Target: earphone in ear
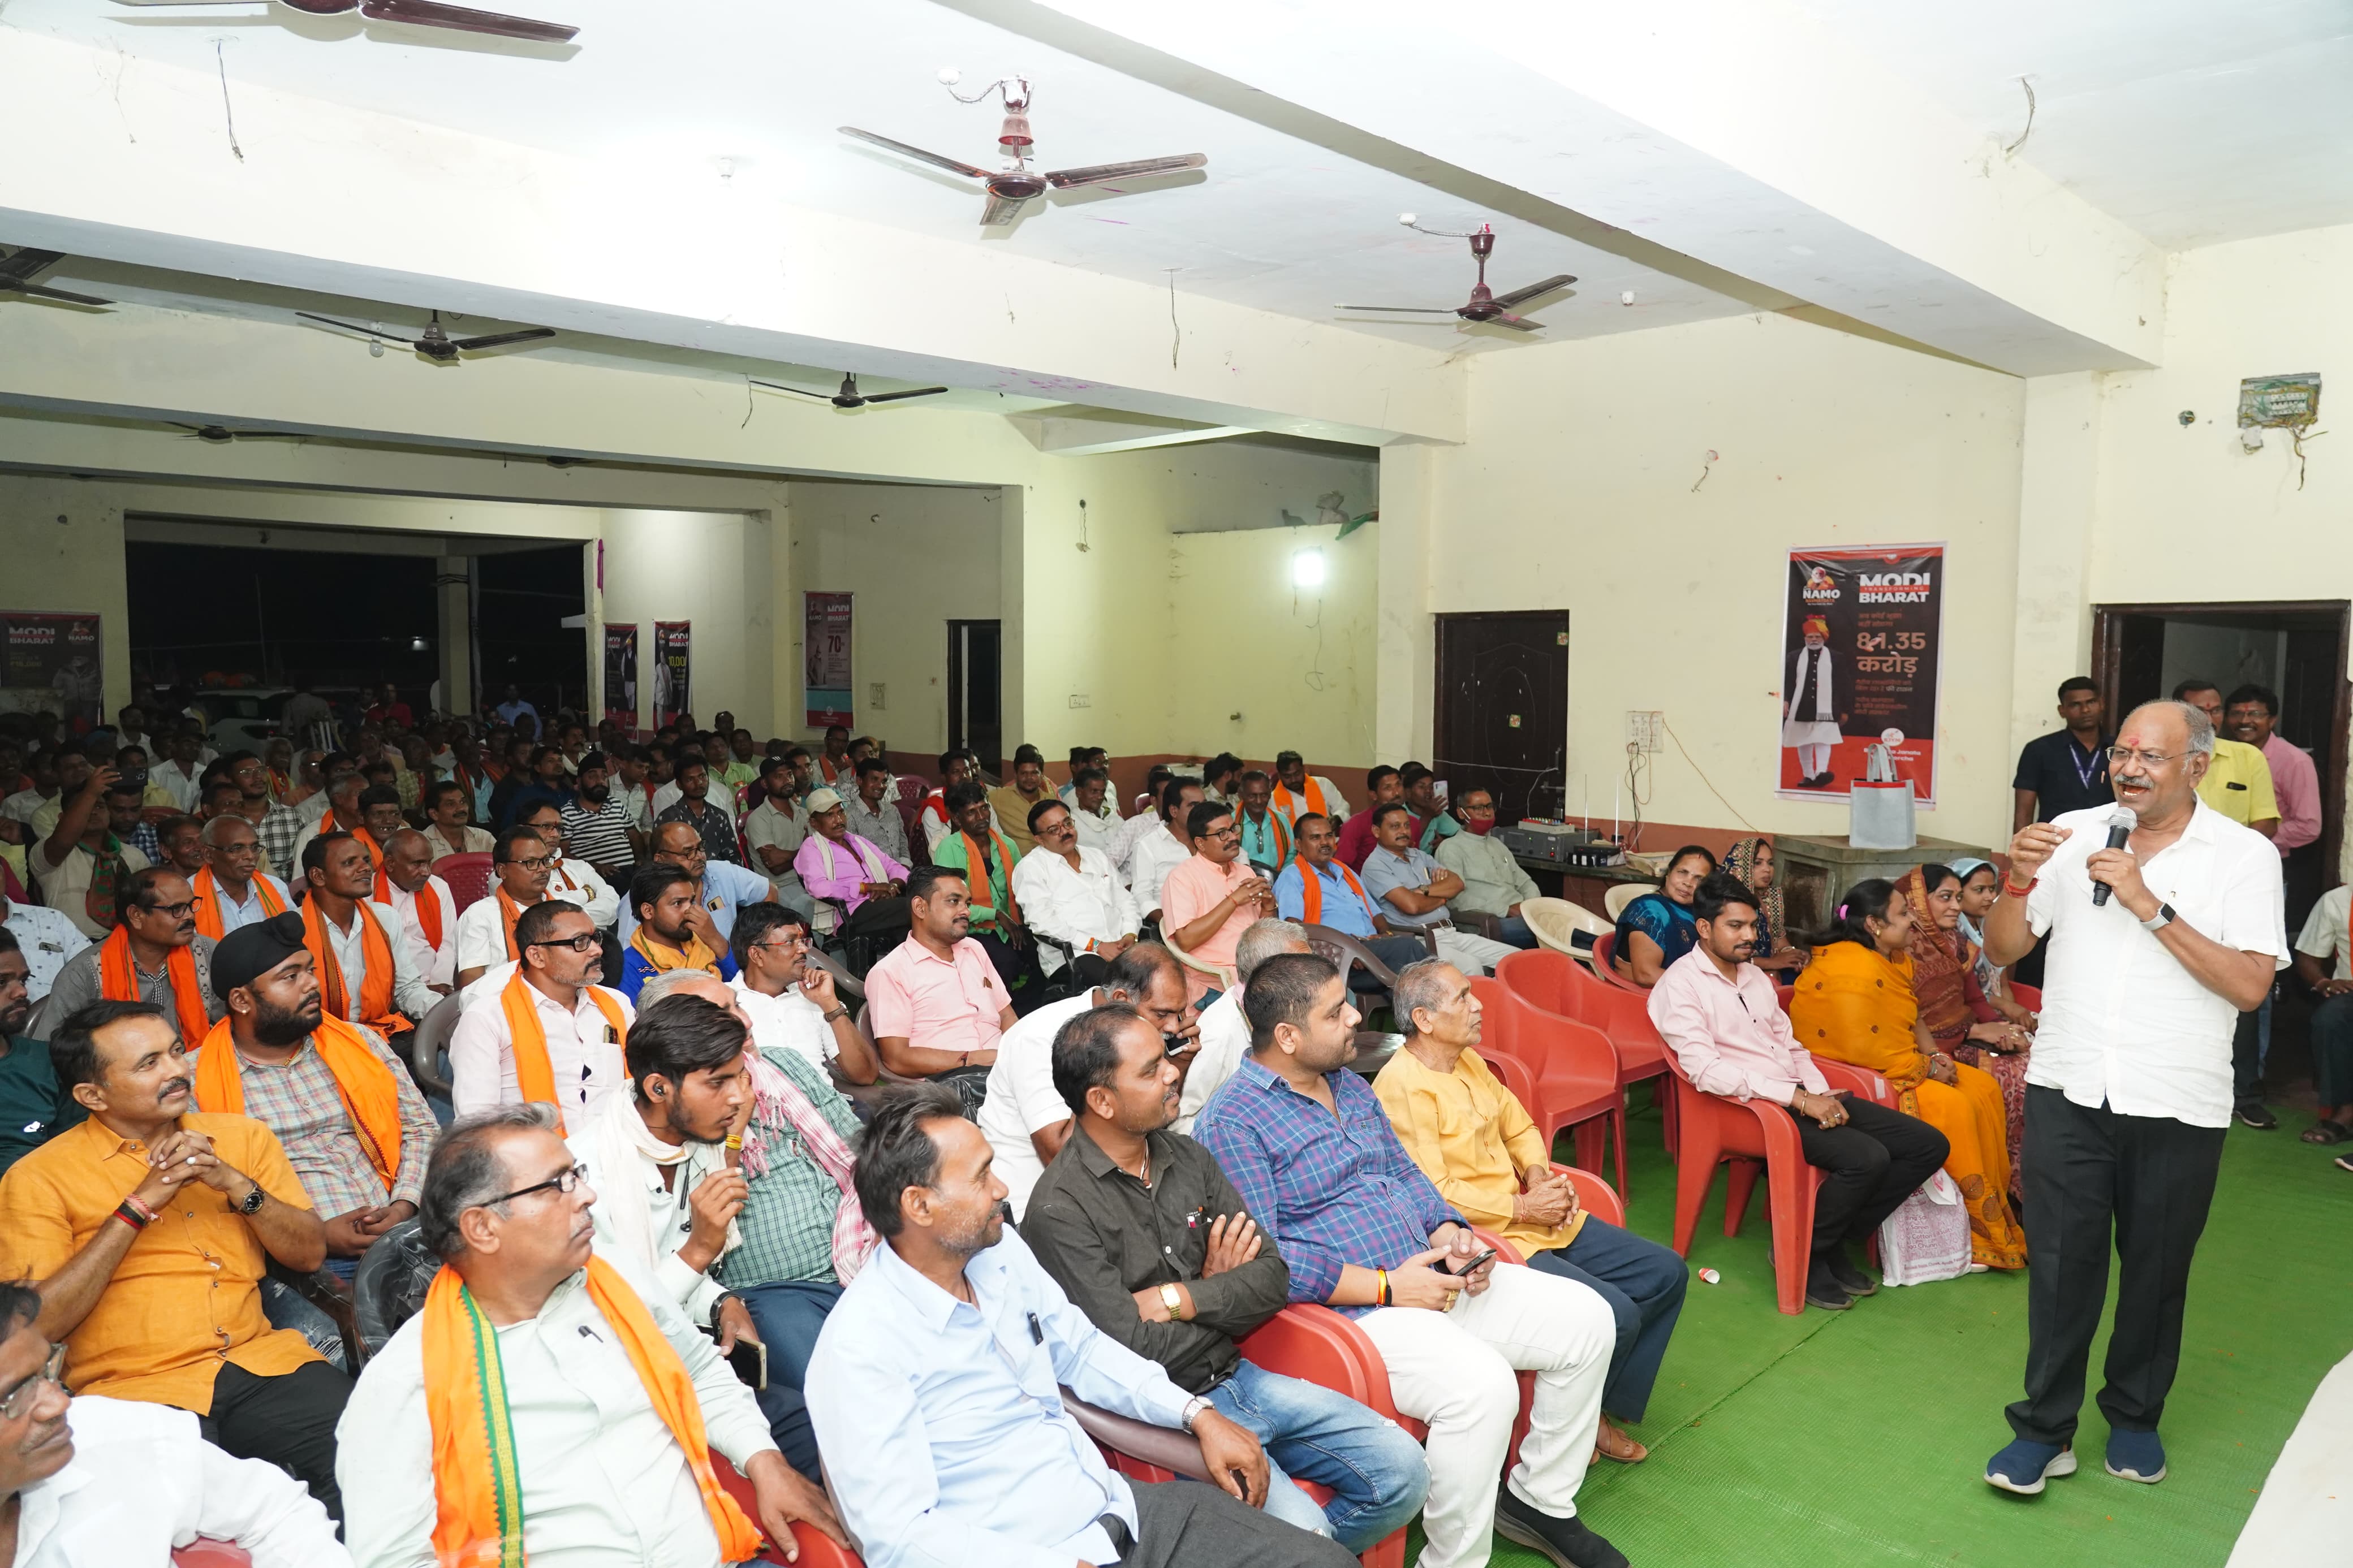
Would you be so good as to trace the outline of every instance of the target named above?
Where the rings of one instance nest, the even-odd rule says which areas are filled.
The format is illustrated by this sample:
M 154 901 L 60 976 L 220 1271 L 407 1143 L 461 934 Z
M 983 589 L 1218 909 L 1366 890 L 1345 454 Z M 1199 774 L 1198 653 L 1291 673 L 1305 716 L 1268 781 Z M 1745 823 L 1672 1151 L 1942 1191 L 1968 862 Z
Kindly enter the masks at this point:
M 663 1086 L 657 1084 L 649 1087 L 649 1092 L 652 1098 L 662 1098 L 666 1091 Z

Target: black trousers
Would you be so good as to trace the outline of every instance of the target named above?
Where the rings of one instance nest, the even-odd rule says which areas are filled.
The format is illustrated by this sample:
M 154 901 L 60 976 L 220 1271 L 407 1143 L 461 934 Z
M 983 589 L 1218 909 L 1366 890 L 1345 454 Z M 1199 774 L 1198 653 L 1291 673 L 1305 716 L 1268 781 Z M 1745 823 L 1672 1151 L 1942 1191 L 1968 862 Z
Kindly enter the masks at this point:
M 1948 1158 L 1949 1143 L 1942 1132 L 1923 1121 L 1851 1095 L 1843 1100 L 1850 1119 L 1844 1125 L 1825 1129 L 1809 1117 L 1791 1112 L 1808 1163 L 1823 1170 L 1826 1177 L 1817 1194 L 1812 1249 L 1817 1259 L 1843 1242 L 1867 1237 Z
M 2189 1271 L 2211 1205 L 2226 1129 L 2193 1127 L 2170 1118 L 2129 1116 L 2075 1104 L 2056 1089 L 2028 1087 L 2022 1154 L 2026 1175 L 2024 1198 L 2034 1253 L 2029 1281 L 2029 1344 L 2024 1396 L 2005 1412 L 2019 1438 L 2063 1446 L 2075 1431 L 2091 1346 L 2105 1304 L 2111 1240 L 2123 1267 L 2099 1405 L 2113 1429 L 2155 1431 L 2178 1367 Z
M 210 1413 L 199 1418 L 201 1436 L 235 1458 L 260 1459 L 279 1466 L 301 1482 L 340 1525 L 343 1503 L 335 1476 L 335 1428 L 353 1386 L 347 1377 L 324 1362 L 312 1362 L 280 1376 L 263 1377 L 231 1364 L 222 1364 L 216 1376 Z
M 2234 1029 L 2232 1053 L 2234 1101 L 2239 1104 L 2260 1103 L 2263 1098 L 2262 1068 L 2260 1053 L 2262 1008 L 2240 1013 Z
M 1121 1568 L 1354 1568 L 1356 1560 L 1339 1543 L 1293 1526 L 1261 1510 L 1251 1508 L 1214 1487 L 1187 1479 L 1158 1483 L 1132 1482 L 1140 1528 L 1133 1541 L 1124 1540 L 1124 1527 L 1111 1530 Z

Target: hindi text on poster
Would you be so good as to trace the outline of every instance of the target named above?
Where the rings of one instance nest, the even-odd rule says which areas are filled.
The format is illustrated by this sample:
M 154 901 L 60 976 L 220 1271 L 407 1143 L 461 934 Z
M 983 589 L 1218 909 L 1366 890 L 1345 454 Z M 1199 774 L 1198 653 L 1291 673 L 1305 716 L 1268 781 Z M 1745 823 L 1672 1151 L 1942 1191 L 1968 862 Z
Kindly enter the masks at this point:
M 1911 781 L 1921 806 L 1934 805 L 1940 672 L 1940 625 L 1946 550 L 1939 544 L 1790 550 L 1786 572 L 1784 635 L 1778 684 L 1782 710 L 1775 789 L 1795 798 L 1845 799 L 1850 785 L 1864 777 L 1867 748 L 1893 731 L 1901 738 L 1890 745 L 1899 777 Z
M 806 725 L 812 729 L 855 723 L 852 700 L 852 594 L 847 593 L 805 591 L 804 655 Z

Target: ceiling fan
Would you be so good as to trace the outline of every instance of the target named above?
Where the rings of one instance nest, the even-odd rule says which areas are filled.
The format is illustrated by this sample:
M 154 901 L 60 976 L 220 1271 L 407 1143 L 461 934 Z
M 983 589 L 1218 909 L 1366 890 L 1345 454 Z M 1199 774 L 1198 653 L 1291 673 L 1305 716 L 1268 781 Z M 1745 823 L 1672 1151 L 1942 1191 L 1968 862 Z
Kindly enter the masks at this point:
M 357 332 L 380 341 L 407 346 L 438 364 L 456 363 L 460 354 L 517 342 L 555 337 L 554 329 L 533 328 L 452 340 L 439 321 L 438 309 L 421 336 L 413 339 L 308 311 L 294 312 L 299 317 Z
M 860 395 L 854 374 L 846 374 L 839 391 L 832 395 L 810 392 L 801 388 L 753 379 L 752 385 L 826 400 L 839 408 L 855 409 L 870 404 L 889 402 L 946 393 L 950 388 L 940 386 L 875 395 Z
M 579 31 L 577 27 L 444 4 L 438 0 L 278 0 L 289 7 L 311 16 L 333 16 L 355 12 L 367 19 L 449 29 L 531 41 L 561 43 L 572 40 Z M 220 5 L 233 0 L 116 0 L 120 4 L 143 6 Z
M 64 258 L 63 253 L 21 247 L 5 260 L 0 260 L 0 295 L 12 293 L 89 306 L 106 307 L 114 302 L 59 289 L 34 284 L 30 279 L 36 275 Z
M 941 72 L 941 79 L 959 102 L 979 102 L 992 92 L 1001 93 L 1006 110 L 998 140 L 1006 167 L 997 174 L 874 133 L 845 125 L 840 132 L 893 151 L 951 173 L 982 182 L 988 196 L 980 222 L 986 226 L 1006 226 L 1014 223 L 1026 203 L 1048 192 L 1168 174 L 1206 166 L 1207 156 L 1199 153 L 1146 159 L 1053 171 L 1035 171 L 1027 164 L 1033 141 L 1027 112 L 1032 97 L 1029 81 L 1018 77 L 997 80 L 969 99 L 953 90 L 960 74 L 952 69 Z
M 1422 229 L 1412 214 L 1400 215 L 1400 223 L 1434 237 L 1467 238 L 1478 267 L 1478 278 L 1469 300 L 1460 307 L 1429 307 L 1338 305 L 1339 310 L 1410 313 L 1453 314 L 1473 323 L 1487 322 L 1532 332 L 1541 324 L 1511 313 L 1510 308 L 1575 283 L 1575 275 L 1556 275 L 1498 296 L 1491 292 L 1483 273 L 1496 239 L 1490 225 L 1482 224 L 1477 231 L 1460 232 Z
M 293 432 L 255 429 L 238 429 L 216 424 L 198 426 L 172 420 L 172 426 L 189 433 L 184 438 L 195 438 L 209 444 L 221 445 L 243 439 L 277 438 L 301 440 L 308 438 Z

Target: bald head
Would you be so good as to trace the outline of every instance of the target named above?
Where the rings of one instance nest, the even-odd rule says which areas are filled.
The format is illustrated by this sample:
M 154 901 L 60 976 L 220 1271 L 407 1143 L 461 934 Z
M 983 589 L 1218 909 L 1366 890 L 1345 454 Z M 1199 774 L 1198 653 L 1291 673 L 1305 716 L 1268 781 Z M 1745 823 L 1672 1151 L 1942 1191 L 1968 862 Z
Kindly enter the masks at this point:
M 2215 742 L 2214 728 L 2204 712 L 2187 701 L 2158 700 L 2133 709 L 2118 730 L 2116 755 L 2125 760 L 2111 762 L 2111 780 L 2117 804 L 2137 812 L 2144 826 L 2162 826 L 2193 808 L 2196 787 L 2211 763 Z
M 753 1026 L 733 988 L 708 971 L 678 969 L 659 973 L 648 979 L 640 991 L 638 1006 L 641 1016 L 660 1001 L 679 995 L 700 997 L 725 1010 L 749 1028 Z
M 384 869 L 387 879 L 401 890 L 413 893 L 429 879 L 433 853 L 422 832 L 404 827 L 392 835 L 385 843 L 385 860 Z

